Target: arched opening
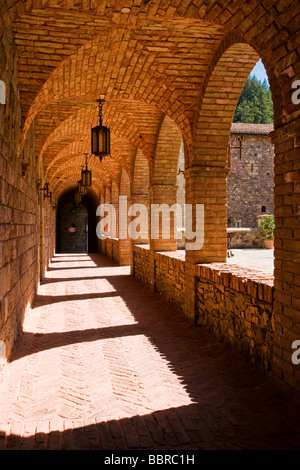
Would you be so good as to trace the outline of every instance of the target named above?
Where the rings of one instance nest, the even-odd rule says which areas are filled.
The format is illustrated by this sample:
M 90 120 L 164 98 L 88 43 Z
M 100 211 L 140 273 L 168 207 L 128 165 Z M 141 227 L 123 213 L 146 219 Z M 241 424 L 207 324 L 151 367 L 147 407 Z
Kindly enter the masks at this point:
M 55 204 L 59 195 L 58 225 L 66 222 L 62 197 L 79 181 L 85 153 L 90 151 L 90 129 L 98 120 L 96 100 L 105 95 L 104 124 L 111 127 L 111 154 L 101 162 L 90 155 L 89 168 L 93 173 L 93 194 L 114 206 L 118 194 L 129 203 L 147 201 L 151 204 L 171 206 L 178 200 L 177 181 L 184 176 L 178 167 L 178 155 L 184 139 L 186 204 L 205 206 L 204 245 L 176 252 L 177 240 L 161 236 L 153 243 L 134 246 L 133 259 L 140 277 L 181 308 L 181 314 L 241 351 L 269 377 L 282 382 L 292 392 L 299 392 L 299 349 L 292 354 L 299 337 L 299 188 L 300 110 L 295 89 L 300 74 L 299 45 L 300 3 L 295 0 L 244 0 L 148 2 L 102 2 L 95 0 L 10 0 L 0 4 L 0 77 L 6 84 L 6 104 L 0 104 L 0 211 L 1 215 L 0 314 L 0 361 L 17 346 L 14 362 L 0 379 L 0 448 L 56 448 L 163 448 L 178 442 L 188 448 L 234 448 L 283 445 L 297 446 L 296 408 L 292 402 L 287 414 L 282 400 L 247 363 L 204 332 L 178 320 L 176 310 L 125 277 L 130 270 L 95 255 L 64 253 L 52 261 L 56 222 L 51 200 L 39 190 L 49 183 Z M 275 128 L 271 138 L 275 148 L 276 207 L 275 276 L 270 276 L 227 264 L 227 218 L 243 228 L 243 220 L 228 217 L 228 143 L 235 107 L 242 88 L 259 55 L 266 65 L 274 98 Z M 65 225 L 65 231 L 72 241 L 79 234 L 83 246 L 69 249 L 92 251 L 90 215 L 95 218 L 95 203 L 90 192 Z M 127 235 L 131 220 L 124 212 L 122 234 L 98 241 L 105 254 L 111 254 L 114 245 L 122 263 L 130 263 Z M 261 170 L 258 150 L 247 161 L 248 188 L 256 185 Z M 266 220 L 272 208 L 265 196 L 255 202 L 256 215 Z M 243 149 L 249 137 L 236 139 L 237 164 L 245 163 Z M 149 177 L 134 179 L 144 167 L 136 158 L 139 149 L 149 167 Z M 196 230 L 197 212 L 193 211 L 191 233 Z M 28 316 L 25 310 L 33 298 L 35 303 Z M 84 224 L 72 217 L 82 211 Z M 37 263 L 42 267 L 39 283 Z M 58 250 L 63 245 L 59 231 Z
M 273 130 L 273 108 L 272 97 L 264 67 L 260 59 L 249 75 L 239 98 L 236 109 L 229 139 L 228 152 L 228 164 L 229 170 L 227 182 L 227 215 L 228 219 L 227 230 L 228 254 L 231 262 L 248 266 L 254 266 L 271 272 L 273 268 L 273 251 L 263 251 L 266 247 L 260 225 L 263 215 L 268 214 L 274 216 L 274 149 L 269 135 Z
M 258 59 L 257 52 L 240 38 L 233 37 L 224 40 L 212 61 L 207 76 L 205 86 L 200 97 L 198 111 L 195 122 L 194 135 L 194 149 L 186 158 L 186 172 L 187 204 L 202 204 L 204 208 L 204 222 L 203 244 L 200 249 L 189 250 L 186 254 L 193 264 L 211 262 L 226 262 L 227 256 L 227 187 L 228 165 L 228 141 L 232 122 L 237 102 L 247 77 Z
M 185 163 L 184 144 L 182 140 L 182 142 L 178 158 L 177 175 L 177 202 L 178 206 L 177 219 L 177 249 L 185 249 L 185 180 L 184 173 Z
M 6 89 L 5 82 L 2 80 L 0 80 L 0 104 L 5 104 L 6 102 Z
M 148 244 L 149 242 L 150 200 L 149 187 L 150 183 L 149 162 L 140 149 L 138 149 L 136 155 L 134 165 L 131 200 L 132 204 L 135 204 L 136 209 L 144 208 L 144 210 L 138 210 L 132 220 L 134 220 L 137 215 L 139 223 L 135 230 L 140 234 L 136 239 L 136 237 L 132 240 L 133 244 Z
M 131 203 L 130 199 L 131 195 L 131 182 L 129 176 L 124 167 L 122 167 L 120 180 L 119 201 L 119 225 L 118 229 L 119 239 L 119 261 L 120 265 L 132 265 L 132 247 L 130 238 L 128 232 L 129 219 L 128 214 L 128 208 Z
M 163 224 L 162 215 L 158 213 L 156 219 L 153 215 L 151 210 L 151 231 L 156 233 L 156 236 L 151 236 L 150 245 L 153 251 L 176 251 L 177 247 L 177 221 L 178 215 L 176 210 L 173 210 L 177 202 L 177 175 L 178 159 L 182 142 L 182 135 L 180 130 L 174 121 L 166 115 L 162 122 L 157 139 L 155 157 L 153 164 L 153 177 L 150 186 L 150 196 L 151 204 L 155 205 L 160 208 L 167 204 L 168 206 L 168 214 L 166 214 L 169 219 L 169 223 Z
M 56 253 L 93 253 L 97 252 L 96 221 L 96 203 L 92 195 L 88 193 L 82 197 L 82 201 L 77 207 L 75 204 L 75 190 L 71 190 L 66 192 L 59 198 L 56 217 Z

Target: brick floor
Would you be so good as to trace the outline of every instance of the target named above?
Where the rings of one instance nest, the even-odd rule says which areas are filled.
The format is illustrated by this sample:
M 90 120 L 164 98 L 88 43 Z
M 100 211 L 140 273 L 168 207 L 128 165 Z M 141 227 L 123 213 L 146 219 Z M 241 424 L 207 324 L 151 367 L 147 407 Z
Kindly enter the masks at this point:
M 300 418 L 299 407 L 285 396 L 243 357 L 224 343 L 220 343 L 201 328 L 189 324 L 182 314 L 156 293 L 152 292 L 129 275 L 129 268 L 117 266 L 99 255 L 70 254 L 55 256 L 32 307 L 26 314 L 23 335 L 11 359 L 0 375 L 0 449 L 102 449 L 109 450 L 140 449 L 162 450 L 189 449 L 299 449 Z

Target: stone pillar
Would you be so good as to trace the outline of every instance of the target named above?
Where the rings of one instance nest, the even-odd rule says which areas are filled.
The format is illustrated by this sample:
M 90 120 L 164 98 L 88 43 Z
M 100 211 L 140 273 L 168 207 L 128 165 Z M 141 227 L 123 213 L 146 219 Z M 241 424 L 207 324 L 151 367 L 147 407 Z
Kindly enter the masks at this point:
M 185 171 L 186 187 L 186 204 L 192 204 L 193 210 L 193 215 L 192 228 L 194 232 L 196 228 L 196 214 L 195 209 L 197 204 L 203 205 L 204 212 L 203 245 L 197 249 L 188 249 L 189 240 L 186 237 L 186 277 L 185 281 L 186 299 L 186 304 L 185 311 L 188 318 L 193 321 L 197 319 L 196 304 L 195 280 L 196 270 L 196 265 L 200 263 L 205 263 L 220 262 L 225 263 L 227 258 L 227 186 L 226 181 L 228 169 L 224 167 L 194 165 Z M 191 221 L 186 219 L 186 230 L 188 225 L 191 226 Z

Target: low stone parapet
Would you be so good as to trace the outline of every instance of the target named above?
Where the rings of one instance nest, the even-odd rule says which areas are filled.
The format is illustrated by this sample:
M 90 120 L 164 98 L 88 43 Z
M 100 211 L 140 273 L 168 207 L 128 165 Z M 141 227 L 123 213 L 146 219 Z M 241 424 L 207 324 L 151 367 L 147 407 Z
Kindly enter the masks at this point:
M 132 274 L 138 279 L 147 284 L 151 284 L 150 269 L 150 245 L 135 245 L 133 252 L 133 261 Z
M 228 248 L 234 249 L 235 248 L 263 248 L 263 240 L 261 234 L 261 230 L 258 228 L 227 228 L 227 234 Z
M 108 237 L 106 239 L 102 240 L 101 241 L 100 248 L 100 252 L 104 254 L 110 258 L 118 262 L 119 262 L 119 240 L 116 238 Z
M 274 280 L 273 276 L 261 269 L 218 263 L 202 264 L 196 265 L 195 286 L 196 296 L 195 321 L 198 325 L 202 325 L 216 336 L 229 342 L 266 372 L 270 370 L 273 344 L 273 330 L 272 323 Z M 151 253 L 149 245 L 134 246 L 134 262 L 133 275 L 145 283 L 153 285 L 154 289 L 184 311 L 185 307 L 185 289 L 186 277 L 185 250 L 180 250 L 173 252 L 159 252 Z M 150 257 L 154 255 L 154 267 Z
M 215 263 L 208 265 L 198 265 L 196 271 L 197 301 L 197 323 L 204 326 L 216 336 L 227 340 L 239 350 L 251 358 L 252 362 L 258 364 L 265 372 L 270 370 L 273 344 L 272 339 L 273 332 L 272 323 L 273 301 L 273 276 L 260 270 L 233 265 L 219 264 Z

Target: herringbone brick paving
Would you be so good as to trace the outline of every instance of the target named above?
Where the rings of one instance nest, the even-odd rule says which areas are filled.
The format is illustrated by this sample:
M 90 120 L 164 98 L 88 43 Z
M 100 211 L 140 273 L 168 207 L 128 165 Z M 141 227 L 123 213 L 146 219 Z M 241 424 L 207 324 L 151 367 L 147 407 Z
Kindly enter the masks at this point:
M 228 345 L 218 341 L 201 328 L 190 324 L 176 308 L 129 276 L 129 268 L 117 266 L 100 255 L 70 254 L 55 256 L 31 308 L 26 313 L 21 339 L 11 358 L 0 374 L 0 449 L 99 449 L 112 450 L 135 449 L 299 449 L 300 417 L 297 405 L 285 396 L 242 356 Z

